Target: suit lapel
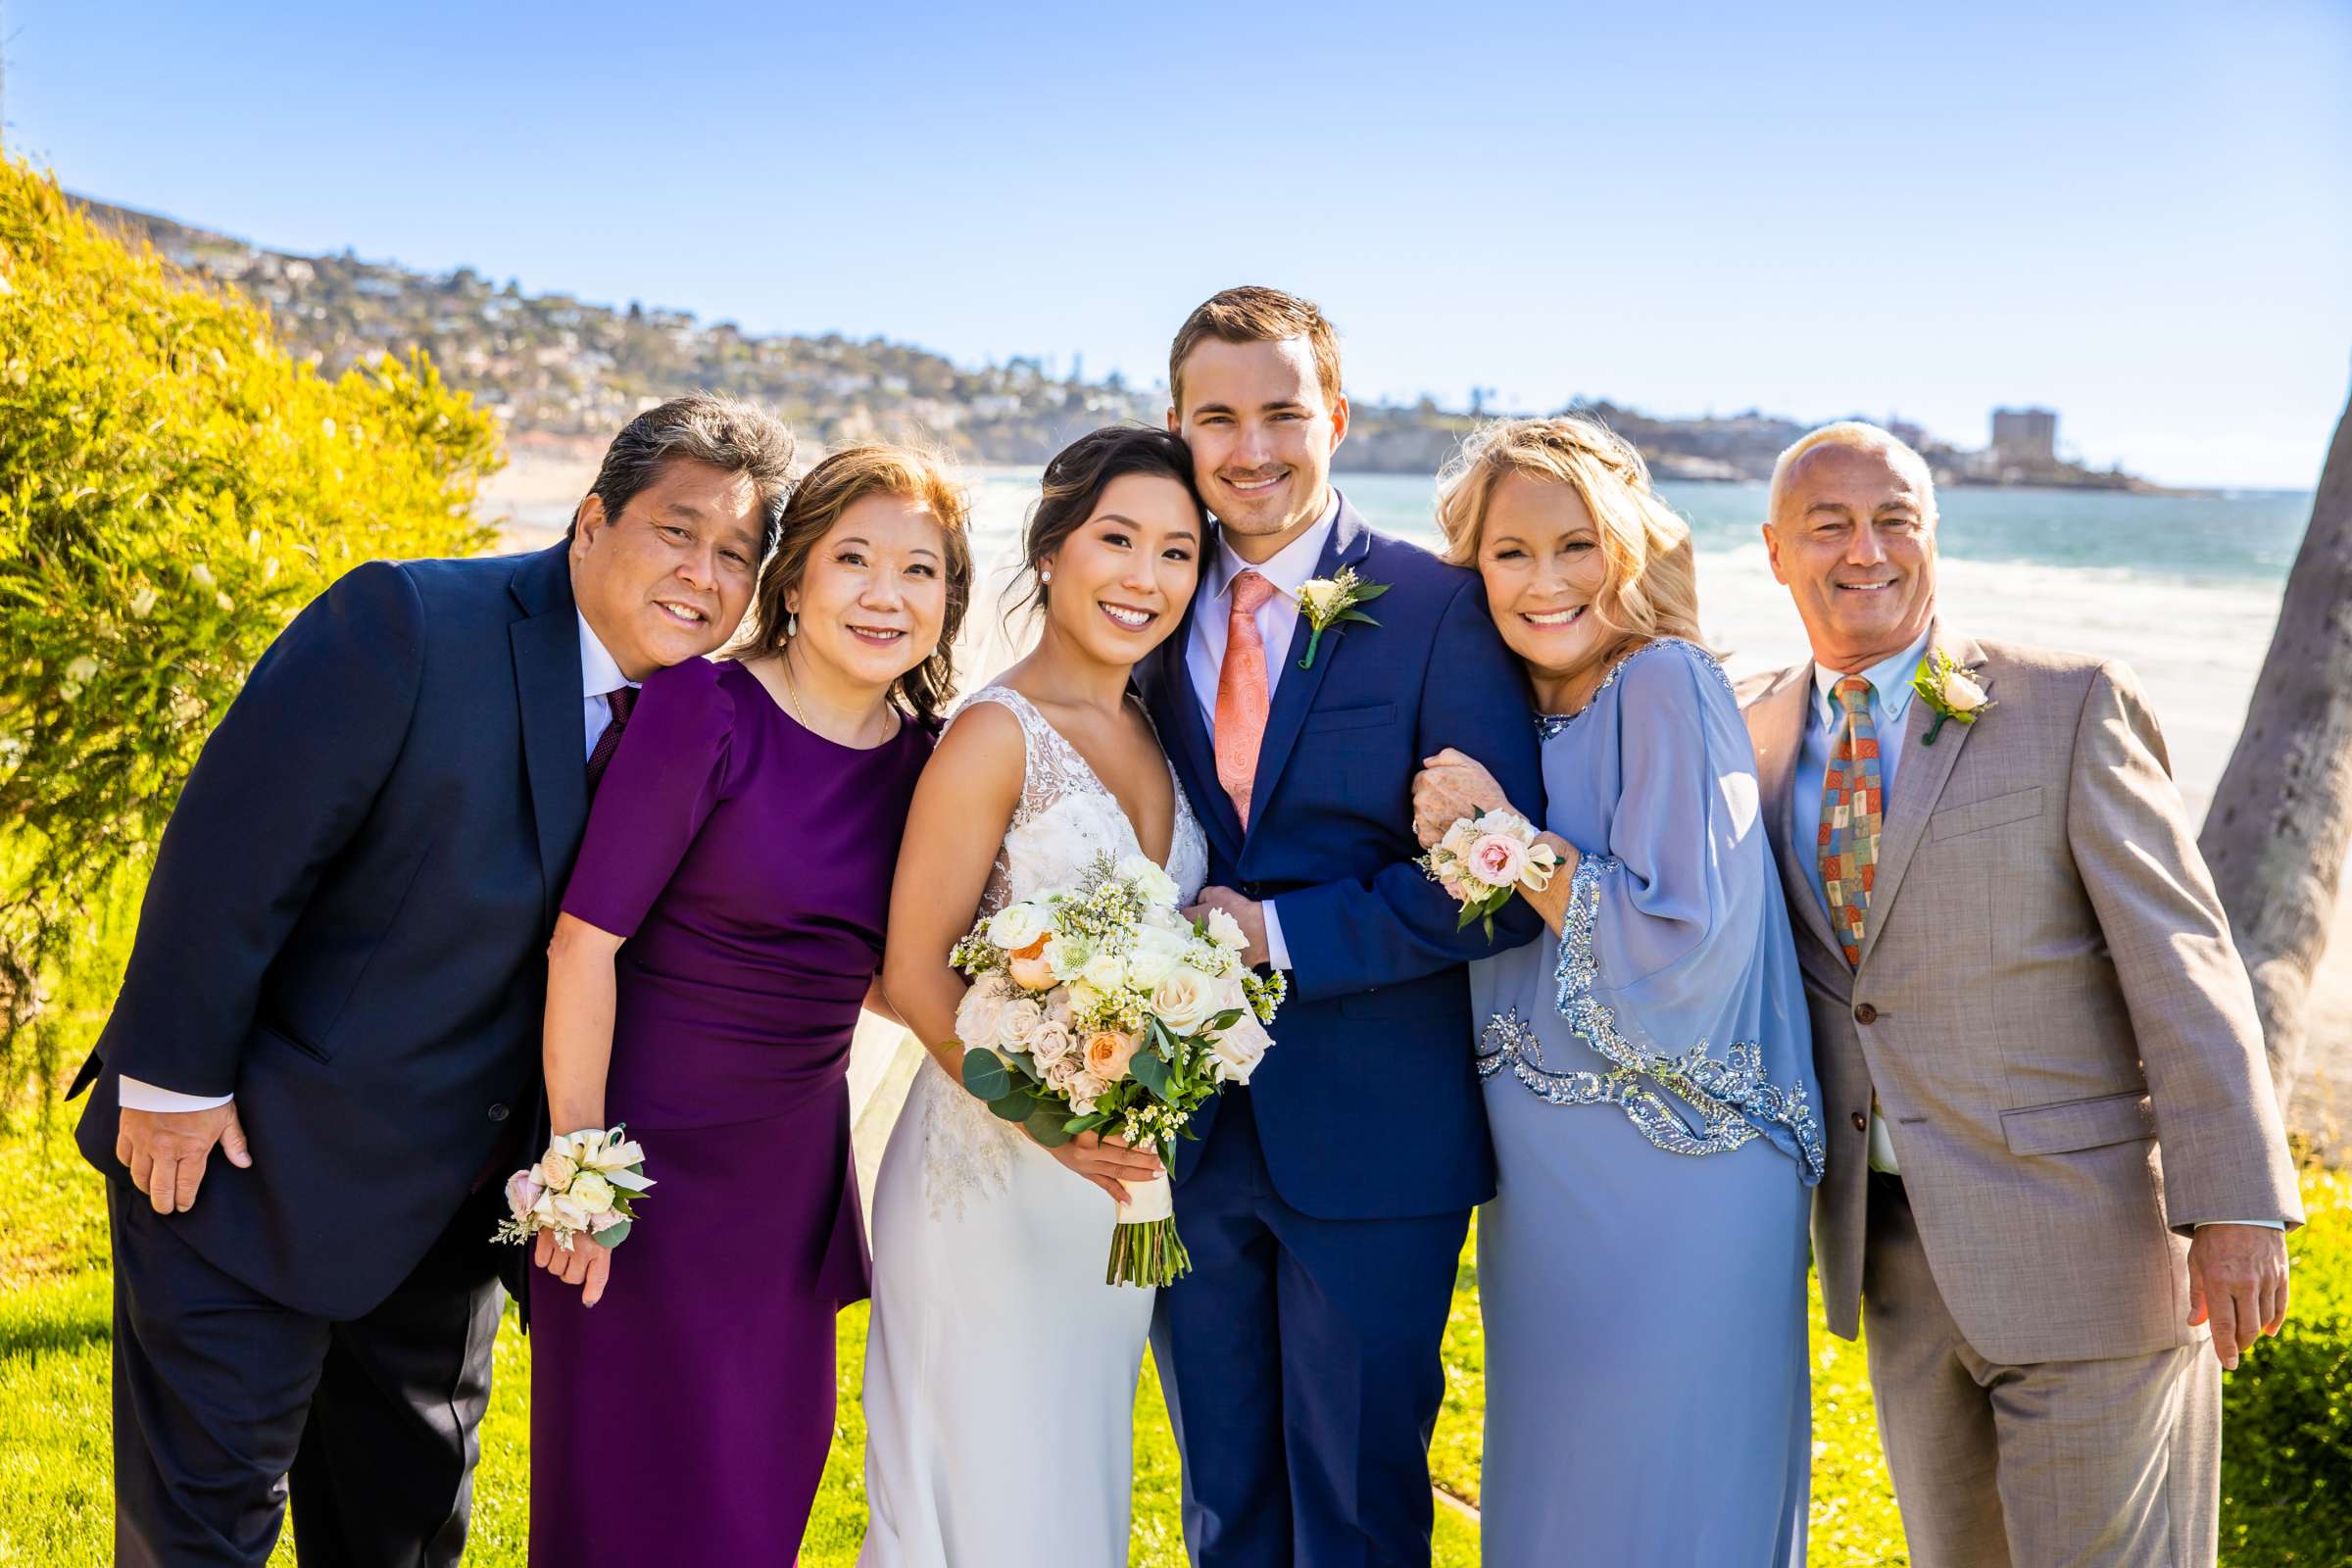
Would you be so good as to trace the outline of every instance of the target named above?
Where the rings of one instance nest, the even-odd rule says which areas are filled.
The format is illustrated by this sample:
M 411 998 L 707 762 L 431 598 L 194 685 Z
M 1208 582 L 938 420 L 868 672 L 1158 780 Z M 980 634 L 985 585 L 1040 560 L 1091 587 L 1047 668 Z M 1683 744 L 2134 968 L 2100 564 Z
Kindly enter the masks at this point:
M 525 764 L 542 873 L 545 917 L 553 923 L 564 874 L 577 848 L 587 813 L 584 710 L 578 619 L 571 591 L 566 548 L 559 545 L 532 558 L 516 573 L 510 590 L 524 613 L 510 628 Z
M 1350 638 L 1336 628 L 1325 634 L 1312 666 L 1302 670 L 1297 666 L 1305 656 L 1312 628 L 1301 605 L 1286 658 L 1288 662 L 1275 692 L 1260 749 L 1250 797 L 1253 808 L 1250 824 L 1252 833 L 1265 813 L 1257 808 L 1270 800 L 1283 770 L 1295 750 L 1302 722 L 1328 670 Z M 1314 573 L 1317 578 L 1333 578 L 1341 568 L 1359 564 L 1370 551 L 1371 533 L 1344 497 Z
M 1778 829 L 1772 836 L 1788 901 L 1799 924 L 1843 964 L 1843 958 L 1814 886 L 1815 870 L 1809 859 L 1818 850 L 1818 802 L 1800 803 L 1794 799 L 1795 776 L 1806 726 L 1811 720 L 1812 666 L 1809 662 L 1786 671 L 1755 704 L 1752 730 L 1756 744 L 1759 788 Z
M 1866 962 L 1932 813 L 1975 726 L 1946 721 L 1932 747 L 1922 743 L 1936 714 L 1926 701 L 1915 696 L 1908 711 L 1902 739 L 1901 762 L 1888 795 L 1888 806 L 1861 948 L 1862 960 Z M 1977 668 L 1985 661 L 1983 651 L 1972 639 L 1952 639 L 1938 622 L 1931 635 L 1926 658 L 1932 661 L 1937 649 L 1948 651 L 1963 667 Z

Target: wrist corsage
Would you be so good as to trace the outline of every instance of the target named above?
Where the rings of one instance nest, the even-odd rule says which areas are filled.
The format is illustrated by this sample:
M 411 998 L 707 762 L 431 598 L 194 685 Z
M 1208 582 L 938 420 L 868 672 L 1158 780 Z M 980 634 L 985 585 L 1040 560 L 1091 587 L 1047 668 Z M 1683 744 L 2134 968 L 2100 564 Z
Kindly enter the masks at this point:
M 1496 808 L 1473 818 L 1458 818 L 1433 848 L 1415 861 L 1462 906 L 1457 931 L 1475 919 L 1484 919 L 1487 937 L 1494 938 L 1493 917 L 1520 888 L 1537 893 L 1546 888 L 1561 860 L 1553 849 L 1538 842 L 1538 831 L 1528 820 L 1507 809 Z
M 626 1139 L 622 1125 L 606 1130 L 585 1130 L 554 1137 L 538 1163 L 513 1174 L 505 1186 L 511 1216 L 499 1225 L 496 1240 L 527 1245 L 541 1231 L 553 1232 L 558 1248 L 567 1251 L 582 1234 L 610 1249 L 625 1239 L 633 1225 L 635 1200 L 655 1184 L 644 1175 L 642 1146 Z

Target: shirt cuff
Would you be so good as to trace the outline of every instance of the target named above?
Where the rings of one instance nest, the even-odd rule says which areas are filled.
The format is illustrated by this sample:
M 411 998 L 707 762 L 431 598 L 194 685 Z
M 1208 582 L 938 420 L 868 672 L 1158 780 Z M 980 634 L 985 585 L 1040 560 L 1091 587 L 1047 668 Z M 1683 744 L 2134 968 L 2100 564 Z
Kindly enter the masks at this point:
M 178 1113 L 214 1109 L 231 1102 L 233 1095 L 216 1097 L 186 1094 L 158 1087 L 127 1076 L 119 1078 L 118 1101 L 121 1108 L 159 1113 Z
M 1260 904 L 1261 917 L 1264 925 L 1267 959 L 1271 967 L 1279 971 L 1288 971 L 1292 969 L 1291 959 L 1274 902 L 1267 901 Z
M 2192 1230 L 2200 1231 L 2210 1225 L 2223 1224 L 2242 1225 L 2284 1232 L 2286 1226 L 2282 1220 L 2271 1219 L 2256 1220 L 2206 1221 L 2193 1223 Z

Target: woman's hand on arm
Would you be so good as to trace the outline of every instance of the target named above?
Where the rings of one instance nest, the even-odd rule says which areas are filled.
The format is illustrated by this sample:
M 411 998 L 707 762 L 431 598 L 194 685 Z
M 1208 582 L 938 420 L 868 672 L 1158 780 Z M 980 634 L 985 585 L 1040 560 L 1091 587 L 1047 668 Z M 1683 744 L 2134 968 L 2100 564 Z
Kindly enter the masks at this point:
M 1451 747 L 1424 760 L 1423 768 L 1414 781 L 1412 794 L 1415 835 L 1425 849 L 1434 846 L 1456 820 L 1474 818 L 1493 808 L 1512 808 L 1497 781 L 1482 763 Z
M 612 1250 L 584 1236 L 576 1236 L 568 1251 L 559 1247 L 551 1231 L 542 1230 L 536 1235 L 534 1266 L 545 1268 L 560 1281 L 582 1287 L 582 1305 L 593 1307 L 600 1300 L 609 1280 Z

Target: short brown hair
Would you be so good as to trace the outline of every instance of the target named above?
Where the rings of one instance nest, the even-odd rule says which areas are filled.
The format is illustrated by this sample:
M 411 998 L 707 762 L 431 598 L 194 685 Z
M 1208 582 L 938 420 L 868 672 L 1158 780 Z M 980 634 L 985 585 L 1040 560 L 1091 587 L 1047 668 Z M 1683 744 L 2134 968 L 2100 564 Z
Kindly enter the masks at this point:
M 695 461 L 752 480 L 760 507 L 762 549 L 772 547 L 790 484 L 796 442 L 786 426 L 759 407 L 733 398 L 698 392 L 664 402 L 636 416 L 612 438 L 589 492 L 600 499 L 607 516 L 616 520 L 632 498 L 652 484 L 669 461 Z
M 1171 345 L 1168 375 L 1171 402 L 1181 409 L 1180 375 L 1183 363 L 1204 338 L 1237 344 L 1305 338 L 1313 354 L 1319 385 L 1327 402 L 1336 404 L 1342 389 L 1340 355 L 1337 330 L 1312 301 L 1265 286 L 1242 286 L 1221 291 L 1198 307 L 1184 321 Z
M 799 586 L 817 545 L 852 505 L 870 495 L 886 495 L 928 510 L 944 532 L 946 610 L 938 648 L 920 664 L 900 678 L 893 692 L 919 725 L 935 729 L 954 686 L 953 650 L 970 601 L 974 563 L 968 536 L 968 501 L 940 459 L 908 447 L 880 443 L 848 446 L 826 457 L 798 481 L 782 511 L 777 541 L 762 569 L 755 596 L 753 628 L 731 653 L 743 661 L 781 655 L 789 642 L 787 596 Z

